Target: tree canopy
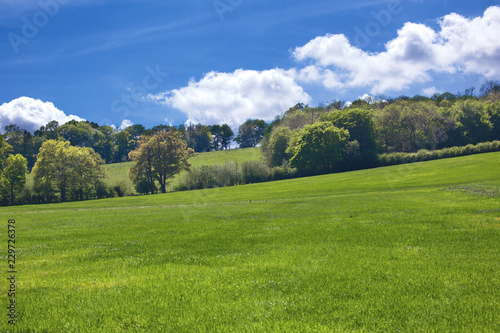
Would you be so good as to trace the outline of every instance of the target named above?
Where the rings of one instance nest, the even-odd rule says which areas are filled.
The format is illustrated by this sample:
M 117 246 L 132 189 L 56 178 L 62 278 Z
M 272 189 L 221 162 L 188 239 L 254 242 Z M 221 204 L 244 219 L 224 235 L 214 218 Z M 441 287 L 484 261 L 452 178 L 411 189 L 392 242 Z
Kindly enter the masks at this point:
M 27 180 L 27 160 L 20 154 L 15 155 L 11 155 L 7 158 L 1 179 L 1 184 L 3 201 L 9 201 L 10 205 L 14 205 L 17 192 L 18 194 L 23 189 L 26 184 Z
M 327 173 L 335 171 L 338 163 L 341 162 L 346 149 L 346 146 L 349 140 L 349 132 L 345 129 L 338 128 L 329 122 L 319 122 L 312 125 L 305 126 L 303 129 L 295 133 L 289 146 L 288 153 L 292 156 L 290 160 L 291 165 L 306 173 Z
M 253 147 L 257 146 L 263 137 L 265 129 L 267 125 L 264 120 L 254 119 L 250 119 L 239 126 L 238 136 L 234 140 L 239 143 L 240 148 L 244 148 Z
M 44 142 L 37 157 L 37 161 L 33 169 L 35 187 L 35 191 L 46 200 L 50 201 L 58 194 L 62 202 L 67 201 L 69 196 L 75 199 L 83 200 L 84 198 L 93 196 L 93 192 L 100 179 L 104 178 L 105 174 L 101 166 L 104 162 L 101 158 L 93 149 L 86 147 L 79 147 L 71 146 L 68 141 L 61 141 L 49 140 Z
M 176 174 L 183 170 L 188 170 L 190 166 L 188 159 L 193 150 L 187 148 L 187 144 L 183 141 L 180 133 L 172 131 L 166 132 L 159 132 L 152 136 L 144 136 L 139 140 L 137 148 L 129 154 L 130 158 L 137 163 L 129 171 L 130 178 L 134 183 L 138 191 L 144 193 L 154 193 L 156 189 L 156 181 L 159 185 L 162 193 L 166 193 L 166 187 L 168 180 Z

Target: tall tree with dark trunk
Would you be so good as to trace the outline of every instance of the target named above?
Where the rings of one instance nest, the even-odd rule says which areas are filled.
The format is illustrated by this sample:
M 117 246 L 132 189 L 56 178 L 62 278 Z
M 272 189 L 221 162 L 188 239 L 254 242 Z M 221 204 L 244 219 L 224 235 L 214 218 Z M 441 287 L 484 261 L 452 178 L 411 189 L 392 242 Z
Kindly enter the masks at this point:
M 148 137 L 142 137 L 138 143 L 138 147 L 128 155 L 131 159 L 137 163 L 130 169 L 129 174 L 132 181 L 137 185 L 143 180 L 148 179 L 152 182 L 158 181 L 162 193 L 166 193 L 166 187 L 169 179 L 182 170 L 189 170 L 190 164 L 188 159 L 193 150 L 187 148 L 187 144 L 183 141 L 181 133 L 172 131 L 166 132 L 159 132 L 152 136 Z
M 264 120 L 254 119 L 250 119 L 246 121 L 246 122 L 239 126 L 238 136 L 234 140 L 239 143 L 240 148 L 244 148 L 253 147 L 257 146 L 263 137 L 265 129 L 266 129 L 267 125 Z
M 233 137 L 234 137 L 234 133 L 231 128 L 227 124 L 223 124 L 222 126 L 221 124 L 221 143 L 222 149 L 227 150 L 230 148 L 230 144 Z

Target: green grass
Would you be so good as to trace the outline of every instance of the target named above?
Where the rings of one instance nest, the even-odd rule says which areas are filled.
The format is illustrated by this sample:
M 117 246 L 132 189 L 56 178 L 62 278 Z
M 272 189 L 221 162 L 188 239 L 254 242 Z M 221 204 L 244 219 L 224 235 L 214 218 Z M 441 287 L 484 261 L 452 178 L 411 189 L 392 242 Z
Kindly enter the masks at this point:
M 239 149 L 224 151 L 201 153 L 189 159 L 192 167 L 199 167 L 203 165 L 222 165 L 228 162 L 234 162 L 241 163 L 252 160 L 259 160 L 262 156 L 259 148 L 246 148 L 242 149 Z M 105 170 L 108 177 L 106 181 L 107 184 L 112 185 L 122 183 L 128 184 L 131 193 L 137 193 L 134 188 L 133 184 L 129 179 L 128 172 L 134 162 L 125 162 L 123 163 L 109 164 L 105 166 Z M 182 172 L 181 174 L 174 177 L 169 184 L 169 189 L 173 188 L 178 184 L 179 180 L 186 172 Z
M 83 202 L 1 208 L 0 220 L 16 218 L 17 271 L 17 332 L 253 332 L 257 331 L 272 332 L 498 332 L 500 292 L 500 197 L 499 152 L 435 161 L 276 182 L 215 189 Z M 0 301 L 6 311 L 8 282 L 6 270 Z M 4 315 L 0 325 L 1 331 L 13 331 Z M 6 263 L 7 237 L 1 259 Z

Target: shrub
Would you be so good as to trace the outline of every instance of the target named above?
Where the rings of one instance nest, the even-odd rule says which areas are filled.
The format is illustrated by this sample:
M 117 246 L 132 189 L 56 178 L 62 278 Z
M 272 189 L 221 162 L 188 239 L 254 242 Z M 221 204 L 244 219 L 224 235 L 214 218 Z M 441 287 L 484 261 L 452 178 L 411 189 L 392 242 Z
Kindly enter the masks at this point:
M 493 141 L 492 144 L 492 148 L 491 146 L 492 151 L 500 151 L 500 141 Z
M 130 192 L 130 187 L 128 183 L 124 181 L 120 181 L 111 185 L 111 189 L 116 196 L 121 197 L 123 197 L 129 194 Z
M 270 178 L 273 180 L 281 180 L 294 178 L 296 174 L 297 170 L 298 169 L 292 168 L 288 165 L 284 164 L 281 166 L 275 167 L 271 169 L 271 173 Z
M 104 181 L 100 180 L 96 183 L 95 188 L 96 197 L 99 199 L 106 198 L 111 196 L 110 191 L 109 191 L 107 186 Z
M 463 156 L 465 155 L 469 155 L 477 152 L 476 147 L 474 145 L 470 144 L 466 145 L 468 146 L 462 147 L 461 151 L 461 155 Z
M 180 183 L 176 186 L 176 190 L 188 190 L 210 188 L 232 186 L 237 185 L 241 183 L 241 177 L 238 166 L 236 163 L 229 162 L 224 165 L 219 165 L 203 166 L 196 168 L 192 168 L 192 170 L 181 179 Z
M 33 201 L 33 195 L 34 195 L 32 186 L 26 185 L 20 194 L 18 200 L 18 204 L 23 205 L 27 204 L 31 204 Z
M 386 166 L 423 161 L 447 158 L 470 155 L 473 154 L 500 151 L 500 141 L 494 141 L 492 142 L 485 142 L 474 145 L 470 144 L 462 147 L 457 147 L 445 148 L 441 150 L 430 151 L 426 150 L 420 150 L 416 153 L 401 153 L 401 152 L 386 154 L 388 153 L 381 154 L 378 159 L 379 163 L 379 166 Z
M 242 164 L 242 179 L 245 184 L 254 183 L 264 182 L 270 180 L 270 171 L 269 167 L 265 164 L 259 161 L 247 161 Z

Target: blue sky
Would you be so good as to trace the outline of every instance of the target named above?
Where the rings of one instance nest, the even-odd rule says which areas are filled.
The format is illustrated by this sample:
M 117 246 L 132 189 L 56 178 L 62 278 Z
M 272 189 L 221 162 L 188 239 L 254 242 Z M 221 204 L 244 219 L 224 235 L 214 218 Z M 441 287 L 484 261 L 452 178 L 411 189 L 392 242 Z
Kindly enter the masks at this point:
M 61 122 L 74 118 L 110 125 L 142 124 L 149 127 L 159 124 L 180 124 L 190 121 L 210 124 L 226 122 L 235 128 L 248 118 L 270 119 L 299 102 L 316 105 L 334 100 L 352 101 L 365 94 L 384 94 L 392 97 L 448 91 L 455 93 L 500 77 L 500 9 L 498 1 L 424 0 L 279 1 L 241 0 L 186 0 L 182 1 L 132 0 L 0 0 L 0 127 L 12 122 L 31 130 L 53 118 Z

